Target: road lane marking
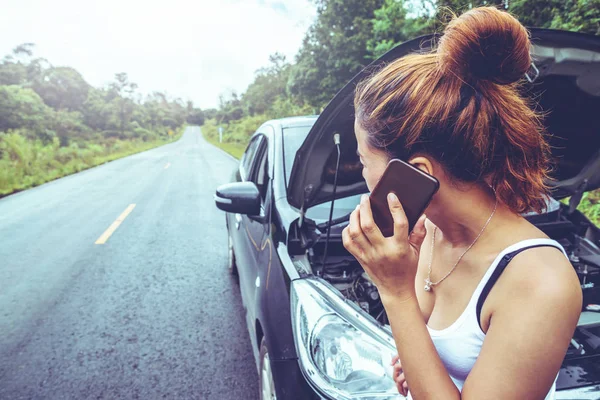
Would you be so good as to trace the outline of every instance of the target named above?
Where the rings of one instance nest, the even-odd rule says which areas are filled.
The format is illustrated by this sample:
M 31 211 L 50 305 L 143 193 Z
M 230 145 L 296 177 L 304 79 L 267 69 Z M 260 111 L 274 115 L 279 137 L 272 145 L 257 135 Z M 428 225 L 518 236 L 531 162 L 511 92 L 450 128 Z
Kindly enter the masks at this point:
M 164 169 L 165 169 L 169 168 L 171 164 L 170 163 L 169 161 L 165 166 Z
M 130 204 L 123 212 L 96 241 L 95 244 L 105 244 L 106 242 L 114 232 L 125 219 L 131 212 L 135 208 L 136 204 Z

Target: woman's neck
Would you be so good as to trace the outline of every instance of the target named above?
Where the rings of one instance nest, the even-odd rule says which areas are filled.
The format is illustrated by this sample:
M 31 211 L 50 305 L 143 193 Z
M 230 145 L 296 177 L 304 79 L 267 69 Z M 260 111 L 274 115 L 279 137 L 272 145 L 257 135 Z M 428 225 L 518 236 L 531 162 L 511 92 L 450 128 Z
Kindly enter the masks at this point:
M 501 203 L 496 204 L 496 200 L 492 191 L 486 188 L 474 187 L 465 191 L 447 186 L 444 190 L 440 189 L 436 198 L 427 211 L 427 217 L 435 224 L 442 235 L 444 241 L 449 243 L 453 247 L 462 247 L 469 246 L 475 240 L 489 219 L 489 223 L 481 237 L 486 236 L 485 234 L 508 222 L 507 218 L 517 221 L 520 217 Z

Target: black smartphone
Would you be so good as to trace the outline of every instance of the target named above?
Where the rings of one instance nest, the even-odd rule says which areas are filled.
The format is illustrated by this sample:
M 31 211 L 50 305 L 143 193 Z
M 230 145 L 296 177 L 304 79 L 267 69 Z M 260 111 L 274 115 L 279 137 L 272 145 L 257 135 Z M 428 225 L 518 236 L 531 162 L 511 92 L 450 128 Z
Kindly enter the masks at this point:
M 439 188 L 439 180 L 408 163 L 398 159 L 392 159 L 388 164 L 381 178 L 369 196 L 374 220 L 385 237 L 393 236 L 394 230 L 394 223 L 387 198 L 389 193 L 395 193 L 403 207 L 409 224 L 409 234 Z

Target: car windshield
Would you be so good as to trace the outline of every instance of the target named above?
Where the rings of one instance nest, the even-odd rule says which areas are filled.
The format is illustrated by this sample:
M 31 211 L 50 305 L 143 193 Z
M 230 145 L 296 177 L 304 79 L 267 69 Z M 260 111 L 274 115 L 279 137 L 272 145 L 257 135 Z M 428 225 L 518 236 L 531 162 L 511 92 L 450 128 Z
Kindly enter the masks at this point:
M 296 153 L 303 143 L 312 126 L 302 126 L 300 127 L 289 127 L 283 129 L 283 140 L 285 177 L 286 189 L 290 178 L 292 168 Z M 334 206 L 333 218 L 339 218 L 351 212 L 360 201 L 360 194 L 348 197 L 336 199 Z M 306 211 L 306 216 L 311 219 L 317 221 L 324 221 L 328 219 L 331 205 L 331 201 L 313 206 Z
M 339 218 L 352 212 L 359 203 L 361 194 L 337 199 L 335 201 L 332 219 Z M 322 203 L 309 208 L 306 212 L 307 217 L 317 222 L 328 221 L 331 204 L 330 201 L 328 202 Z
M 311 124 L 307 126 L 296 126 L 283 128 L 283 150 L 284 168 L 286 191 L 287 189 L 296 153 L 306 138 L 312 126 Z

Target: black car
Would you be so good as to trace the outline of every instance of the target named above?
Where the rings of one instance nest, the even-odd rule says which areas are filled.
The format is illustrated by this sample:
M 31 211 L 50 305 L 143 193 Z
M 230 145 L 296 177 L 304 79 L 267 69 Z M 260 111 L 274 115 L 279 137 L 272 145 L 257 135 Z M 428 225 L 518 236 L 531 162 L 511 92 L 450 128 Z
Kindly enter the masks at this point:
M 356 84 L 372 69 L 368 67 L 337 94 L 320 116 L 287 118 L 265 122 L 253 136 L 230 183 L 218 188 L 215 198 L 217 206 L 225 212 L 229 238 L 230 269 L 238 276 L 249 330 L 259 372 L 262 398 L 297 399 L 390 399 L 400 397 L 391 376 L 390 358 L 395 354 L 395 344 L 377 290 L 356 261 L 342 246 L 341 233 L 361 194 L 367 192 L 356 153 L 356 142 L 353 130 L 353 91 Z M 544 214 L 526 214 L 529 220 L 564 246 L 580 278 L 584 297 L 584 309 L 557 381 L 557 399 L 600 399 L 600 314 L 594 305 L 600 304 L 600 230 L 575 208 L 588 191 L 600 187 L 600 37 L 559 31 L 531 29 L 534 63 L 527 75 L 523 93 L 533 97 L 548 114 L 545 120 L 557 165 L 554 172 L 553 195 Z M 401 44 L 374 62 L 375 66 L 427 47 L 433 37 L 427 36 Z M 570 201 L 562 203 L 557 200 L 568 197 Z

